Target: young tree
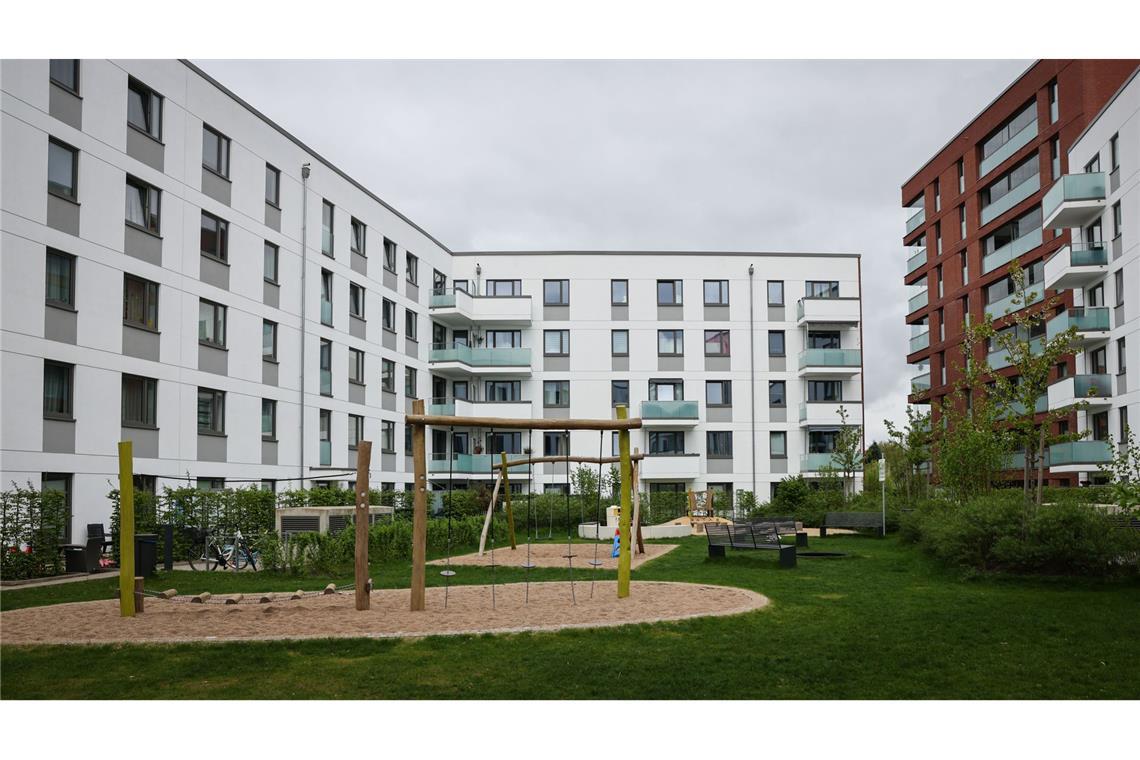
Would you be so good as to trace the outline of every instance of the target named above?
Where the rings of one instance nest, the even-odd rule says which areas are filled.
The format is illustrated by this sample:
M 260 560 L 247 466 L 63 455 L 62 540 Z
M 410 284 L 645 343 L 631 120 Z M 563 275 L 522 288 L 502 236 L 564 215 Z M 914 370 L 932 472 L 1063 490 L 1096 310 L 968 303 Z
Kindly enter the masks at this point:
M 888 454 L 888 465 L 896 465 L 891 460 L 891 447 L 900 453 L 904 470 L 901 475 L 904 490 L 908 503 L 914 496 L 925 495 L 927 481 L 921 471 L 924 464 L 929 464 L 931 457 L 931 440 L 930 413 L 920 411 L 913 406 L 906 407 L 907 421 L 902 429 L 897 428 L 891 420 L 884 420 L 890 442 L 884 448 Z
M 848 425 L 848 419 L 849 415 L 844 406 L 840 405 L 837 410 L 841 421 L 832 458 L 837 470 L 842 473 L 843 481 L 843 496 L 845 503 L 850 492 L 854 490 L 854 474 L 862 468 L 863 457 L 862 446 L 862 427 L 858 425 Z
M 1101 472 L 1110 478 L 1110 487 L 1115 503 L 1127 514 L 1140 507 L 1140 449 L 1130 428 L 1126 426 L 1124 433 L 1124 439 L 1120 441 L 1113 451 L 1112 459 L 1109 463 L 1098 465 Z

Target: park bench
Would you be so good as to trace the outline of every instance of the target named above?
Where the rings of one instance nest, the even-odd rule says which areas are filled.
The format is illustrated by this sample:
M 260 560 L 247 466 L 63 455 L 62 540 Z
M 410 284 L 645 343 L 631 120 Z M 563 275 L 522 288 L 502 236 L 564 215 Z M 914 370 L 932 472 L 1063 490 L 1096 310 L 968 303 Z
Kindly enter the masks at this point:
M 770 527 L 781 535 L 795 535 L 797 547 L 803 548 L 808 546 L 808 534 L 800 528 L 798 521 L 793 516 L 770 516 L 768 517 L 758 517 L 748 522 L 750 524 L 762 527 Z
M 1109 522 L 1115 527 L 1129 529 L 1140 530 L 1140 517 L 1133 517 L 1125 515 L 1112 515 L 1108 517 Z
M 773 550 L 779 552 L 779 566 L 790 568 L 796 566 L 796 546 L 780 544 L 780 534 L 774 527 L 754 525 L 749 523 L 733 524 L 707 523 L 705 527 L 709 557 L 724 557 L 726 548 L 758 550 Z
M 882 514 L 873 512 L 828 512 L 819 528 L 821 538 L 826 537 L 828 528 L 865 529 L 870 529 L 875 531 L 877 535 L 883 536 L 883 529 Z

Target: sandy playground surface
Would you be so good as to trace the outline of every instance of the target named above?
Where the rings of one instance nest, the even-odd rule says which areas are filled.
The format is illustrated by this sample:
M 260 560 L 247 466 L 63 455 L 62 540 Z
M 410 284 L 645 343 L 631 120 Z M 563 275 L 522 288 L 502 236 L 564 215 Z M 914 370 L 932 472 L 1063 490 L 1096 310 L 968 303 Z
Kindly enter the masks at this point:
M 530 562 L 537 567 L 568 568 L 567 544 L 542 543 L 530 545 Z M 494 563 L 500 567 L 520 567 L 527 562 L 527 545 L 522 541 L 513 552 L 508 545 L 497 546 L 494 552 Z M 591 570 L 595 555 L 595 543 L 571 543 L 574 569 Z M 636 568 L 646 562 L 661 556 L 676 548 L 677 544 L 653 544 L 645 543 L 645 554 L 632 553 L 631 568 Z M 474 553 L 451 557 L 451 565 L 491 566 L 491 551 L 489 545 L 482 556 Z M 599 568 L 607 570 L 617 570 L 618 558 L 611 557 L 612 545 L 609 541 L 597 544 L 596 559 L 603 563 Z M 428 565 L 445 565 L 447 560 L 440 559 L 431 561 Z
M 572 603 L 570 582 L 530 583 L 528 603 L 524 583 L 497 585 L 492 608 L 492 586 L 451 586 L 444 609 L 444 587 L 427 588 L 426 611 L 410 613 L 408 589 L 375 590 L 369 611 L 355 611 L 352 592 L 259 604 L 196 604 L 147 598 L 144 613 L 132 618 L 120 618 L 117 600 L 78 602 L 0 612 L 0 643 L 6 646 L 22 644 L 71 644 L 288 639 L 343 637 L 411 637 L 428 635 L 548 630 L 595 627 L 738 614 L 762 608 L 770 601 L 760 594 L 740 588 L 685 583 L 632 582 L 630 597 L 620 601 L 616 596 L 616 581 L 597 581 L 592 598 L 590 581 L 576 581 Z

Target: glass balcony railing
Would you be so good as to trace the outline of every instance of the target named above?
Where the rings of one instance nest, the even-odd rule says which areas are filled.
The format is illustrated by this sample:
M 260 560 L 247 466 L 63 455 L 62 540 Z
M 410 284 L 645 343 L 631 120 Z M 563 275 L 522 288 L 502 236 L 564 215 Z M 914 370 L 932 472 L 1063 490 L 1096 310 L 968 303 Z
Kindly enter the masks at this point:
M 453 361 L 473 366 L 483 367 L 498 366 L 530 366 L 531 358 L 530 348 L 509 347 L 478 348 L 460 344 L 433 344 L 429 354 L 429 362 L 442 362 Z
M 1025 414 L 1025 405 L 1020 402 L 1011 403 L 1007 412 L 1000 415 L 1003 419 L 1012 416 L 1019 416 Z M 1038 397 L 1034 406 L 1034 412 L 1038 414 L 1048 411 L 1048 394 L 1043 394 Z
M 1040 189 L 1040 175 L 1035 175 L 1023 181 L 1000 198 L 981 209 L 980 219 L 982 225 L 987 224 L 1035 193 Z
M 912 313 L 928 305 L 929 300 L 928 295 L 928 290 L 925 288 L 908 299 L 908 313 Z
M 651 400 L 640 402 L 640 415 L 642 419 L 659 420 L 681 419 L 694 420 L 698 418 L 699 411 L 698 402 L 694 400 L 687 400 L 655 401 Z
M 834 453 L 809 453 L 801 456 L 800 461 L 800 472 L 820 472 L 828 469 L 835 470 L 839 470 L 840 466 L 836 460 Z
M 814 367 L 861 367 L 861 349 L 831 349 L 813 348 L 802 351 L 799 356 L 799 368 Z
M 1078 333 L 1086 332 L 1107 331 L 1111 329 L 1111 310 L 1107 307 L 1074 307 L 1054 317 L 1047 322 L 1046 329 L 1047 338 L 1051 339 L 1071 327 L 1075 327 Z
M 912 353 L 929 347 L 930 343 L 930 337 L 929 330 L 928 330 L 910 338 L 909 347 L 909 352 Z
M 327 440 L 320 440 L 320 466 L 331 466 L 331 441 Z
M 1049 466 L 1055 466 L 1089 464 L 1089 465 L 1106 464 L 1112 460 L 1112 445 L 1109 441 L 1091 440 L 1082 440 L 1055 444 L 1049 447 Z
M 925 221 L 925 208 L 921 206 L 918 211 L 908 218 L 906 225 L 906 233 L 908 234 L 922 225 Z
M 1093 242 L 1089 243 L 1075 243 L 1068 247 L 1069 266 L 1103 266 L 1108 264 L 1108 251 L 1106 245 L 1102 242 Z
M 930 372 L 927 372 L 913 377 L 911 382 L 912 388 L 912 393 L 921 393 L 929 390 L 931 386 Z
M 1045 195 L 1042 201 L 1042 214 L 1044 219 L 1049 219 L 1063 203 L 1070 202 L 1096 200 L 1104 200 L 1106 196 L 1105 183 L 1105 174 L 1101 172 L 1090 172 L 1092 173 L 1069 174 L 1062 176 Z
M 327 325 L 331 325 L 333 320 L 333 315 L 332 302 L 325 300 L 321 300 L 321 322 Z
M 926 263 L 927 259 L 927 249 L 924 247 L 920 247 L 915 253 L 908 258 L 907 265 L 907 275 L 918 269 Z
M 1112 391 L 1111 377 L 1107 374 L 1082 374 L 1073 376 L 1074 394 L 1076 398 L 1105 398 L 1113 396 Z
M 455 403 L 453 399 L 445 398 L 433 398 L 428 406 L 428 414 L 432 415 L 455 416 Z
M 327 396 L 332 394 L 332 375 L 331 370 L 323 369 L 320 372 L 320 393 Z
M 1036 137 L 1038 132 L 1036 119 L 1034 119 L 1006 142 L 993 153 L 980 160 L 978 174 L 979 178 L 983 177 L 1011 156 L 1018 150 Z
M 445 473 L 450 472 L 466 474 L 493 474 L 492 466 L 501 463 L 501 454 L 454 454 L 450 459 L 444 454 L 433 454 L 429 464 L 429 472 L 436 473 Z M 512 472 L 525 472 L 528 467 L 524 463 L 507 468 Z M 507 454 L 508 460 L 524 458 L 525 454 L 517 453 Z
M 983 273 L 988 273 L 1011 262 L 1015 258 L 1022 256 L 1043 243 L 1042 229 L 1036 228 L 990 253 L 983 258 Z
M 433 308 L 448 307 L 454 307 L 456 304 L 456 297 L 454 292 L 433 292 L 430 297 L 429 307 Z
M 1025 308 L 1029 305 L 1040 303 L 1044 294 L 1043 284 L 1037 283 L 1029 286 L 1026 290 L 1025 297 L 1026 303 L 1015 304 L 1016 292 L 1011 294 L 985 307 L 985 311 L 996 319 L 1004 316 L 1007 312 L 1012 313 Z
M 996 370 L 1011 366 L 1012 362 L 1006 350 L 999 348 L 987 354 L 987 362 L 991 370 Z M 1040 352 L 1044 344 L 1045 338 L 1038 338 L 1030 341 L 1031 349 L 1035 354 Z

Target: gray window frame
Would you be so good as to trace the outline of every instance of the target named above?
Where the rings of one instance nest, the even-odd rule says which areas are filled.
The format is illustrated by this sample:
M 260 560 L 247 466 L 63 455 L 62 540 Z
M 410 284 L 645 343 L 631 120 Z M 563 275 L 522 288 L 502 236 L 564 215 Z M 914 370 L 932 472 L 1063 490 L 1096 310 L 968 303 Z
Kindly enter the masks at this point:
M 704 330 L 704 338 L 703 342 L 704 350 L 705 357 L 731 357 L 731 331 L 727 328 L 718 328 L 720 329 Z M 709 349 L 711 336 L 716 336 L 718 333 L 722 336 L 715 343 L 719 350 L 715 352 L 710 353 Z
M 159 300 L 160 284 L 124 271 L 123 288 L 123 323 L 137 328 L 158 332 L 159 328 Z M 142 310 L 144 317 L 142 321 L 130 317 L 129 285 L 132 281 L 142 286 Z M 153 309 L 154 318 L 152 325 L 145 318 Z
M 265 192 L 265 202 L 274 207 L 280 209 L 280 170 L 267 162 L 265 163 L 265 179 L 266 183 Z M 272 198 L 270 195 L 270 177 L 273 178 L 273 189 Z
M 263 242 L 263 280 L 272 284 L 279 284 L 279 246 L 267 240 Z M 272 253 L 273 271 L 271 276 L 265 273 L 265 267 L 266 255 L 271 249 Z
M 49 59 L 49 81 L 54 84 L 71 93 L 78 96 L 80 95 L 80 59 Z M 71 75 L 75 84 L 68 84 L 62 80 L 56 77 L 54 71 L 57 63 L 70 63 Z
M 74 311 L 75 307 L 76 283 L 77 257 L 73 255 L 48 246 L 45 253 L 45 304 Z M 51 267 L 47 264 L 53 257 L 67 263 L 67 299 L 63 300 L 51 297 Z
M 395 422 L 391 420 L 381 420 L 381 451 L 385 453 L 395 453 Z
M 262 357 L 263 361 L 277 362 L 278 358 L 277 354 L 278 348 L 278 323 L 267 319 L 263 319 L 262 344 Z M 272 336 L 272 347 L 270 355 L 265 353 L 265 327 L 271 327 L 270 332 Z
M 276 441 L 277 421 L 277 401 L 273 399 L 262 398 L 261 420 L 261 440 L 271 442 Z M 267 404 L 269 407 L 269 415 L 270 429 L 267 433 L 265 429 L 266 413 Z
M 615 357 L 629 357 L 629 329 L 611 329 L 611 355 Z M 625 339 L 625 352 L 620 352 L 616 349 L 615 340 L 619 334 L 623 334 Z
M 201 255 L 224 264 L 228 264 L 228 241 L 229 237 L 228 230 L 228 221 L 202 209 L 200 225 L 200 251 Z M 212 220 L 216 225 L 216 240 L 219 251 L 207 251 L 203 246 L 205 230 L 205 224 L 207 220 Z
M 669 328 L 667 329 L 659 329 L 657 332 L 657 353 L 658 357 L 679 356 L 684 356 L 684 330 L 679 328 Z M 668 333 L 673 333 L 674 342 L 674 352 L 662 352 L 662 338 Z
M 230 138 L 203 121 L 202 146 L 202 167 L 218 176 L 228 180 L 230 173 L 230 161 L 231 145 Z M 216 167 L 207 162 L 208 157 L 206 147 L 207 134 L 212 134 L 217 140 L 217 149 L 210 158 L 218 163 Z
M 367 229 L 367 225 L 360 220 L 354 217 L 350 217 L 350 251 L 366 257 Z
M 543 408 L 568 408 L 570 405 L 570 380 L 566 379 L 560 380 L 543 380 Z M 553 403 L 549 400 L 548 389 L 555 385 L 554 394 L 555 399 Z
M 366 381 L 366 376 L 365 369 L 366 365 L 365 352 L 359 349 L 349 347 L 348 350 L 348 380 L 349 384 L 365 385 Z
M 349 413 L 348 416 L 348 450 L 357 450 L 360 441 L 365 440 L 365 416 Z
M 624 405 L 628 407 L 630 403 L 630 381 L 626 379 L 622 380 L 611 380 L 611 406 L 615 407 L 619 405 Z M 620 385 L 624 385 L 625 397 L 624 401 L 618 400 L 615 396 L 615 391 Z
M 197 391 L 197 401 L 196 412 L 198 433 L 202 435 L 210 435 L 225 436 L 225 417 L 226 395 L 225 391 L 198 386 Z M 210 412 L 213 424 L 204 428 L 201 423 L 201 406 L 204 395 L 208 395 L 210 399 Z
M 418 287 L 418 266 L 419 260 L 417 256 L 410 252 L 405 251 L 405 277 L 407 282 Z
M 415 398 L 418 385 L 418 378 L 416 368 L 409 366 L 405 366 L 405 380 L 404 389 L 405 397 L 410 398 Z
M 703 280 L 702 293 L 705 306 L 726 306 L 730 305 L 729 294 L 729 280 L 726 279 L 722 280 Z M 708 297 L 708 287 L 715 284 L 717 286 L 718 296 L 721 300 L 710 301 Z
M 148 429 L 157 429 L 157 379 L 128 373 L 121 373 L 121 426 L 126 427 Z M 137 382 L 137 388 L 131 388 L 132 392 L 140 392 L 142 397 L 139 404 L 143 409 L 142 419 L 128 419 L 126 398 L 128 394 L 127 384 Z
M 383 238 L 384 256 L 384 261 L 383 268 L 395 274 L 397 271 L 397 266 L 398 248 L 395 242 L 385 237 Z
M 570 279 L 543 279 L 543 302 L 544 306 L 569 306 L 570 302 Z M 549 300 L 547 289 L 550 285 L 556 285 L 558 288 L 558 300 Z
M 79 149 L 57 138 L 49 136 L 48 141 L 48 155 L 47 190 L 48 194 L 73 203 L 78 203 L 78 179 Z M 70 173 L 70 193 L 54 189 L 51 180 L 52 173 L 51 168 L 52 154 L 52 145 L 58 148 L 70 155 L 71 162 Z
M 557 357 L 568 357 L 570 354 L 570 329 L 559 329 L 555 330 L 543 330 L 543 348 L 544 356 Z M 548 350 L 548 345 L 547 338 L 553 334 L 559 334 L 560 351 L 553 353 Z
M 611 279 L 611 289 L 610 287 L 611 303 L 612 306 L 629 306 L 629 283 L 628 279 Z M 625 293 L 624 291 L 625 298 L 621 301 L 614 299 L 614 286 L 620 282 L 624 287 Z
M 768 357 L 786 357 L 787 353 L 786 331 L 782 330 L 768 330 Z M 775 335 L 779 335 L 781 342 L 781 349 L 778 353 L 773 351 L 772 340 Z
M 733 437 L 733 431 L 706 430 L 706 458 L 711 459 L 732 459 L 734 455 Z M 721 445 L 714 447 L 713 442 L 719 437 L 722 442 L 727 439 L 727 447 Z M 718 453 L 713 453 L 715 447 L 718 449 Z M 722 450 L 727 448 L 727 454 Z
M 392 333 L 396 333 L 395 320 L 396 316 L 396 302 L 387 298 L 382 298 L 382 328 Z
M 787 442 L 787 431 L 779 430 L 769 431 L 769 459 L 788 459 Z M 774 453 L 773 442 L 780 439 L 783 451 L 781 454 Z
M 411 309 L 405 308 L 405 339 L 414 342 L 418 342 L 418 313 Z
M 366 306 L 366 287 L 351 280 L 349 282 L 349 314 L 362 320 L 365 320 Z M 354 293 L 359 293 L 359 299 L 354 298 Z M 355 302 L 359 300 L 358 308 Z
M 386 392 L 395 393 L 395 383 L 396 361 L 386 358 L 381 358 L 381 390 Z
M 683 305 L 683 280 L 657 279 L 655 284 L 657 304 L 659 306 L 678 306 Z M 668 283 L 673 289 L 673 301 L 661 301 L 661 286 Z
M 128 77 L 128 97 L 127 120 L 128 126 L 158 142 L 162 143 L 164 97 L 152 88 L 133 77 Z M 154 123 L 149 125 L 145 124 L 136 124 L 131 118 L 130 99 L 132 90 L 138 93 L 141 99 L 146 119 Z
M 43 410 L 43 418 L 70 421 L 74 420 L 75 364 L 44 359 L 43 368 L 44 381 L 42 390 Z M 64 391 L 59 399 L 61 408 L 49 410 L 47 388 L 48 367 L 63 372 L 65 378 Z
M 733 406 L 732 395 L 732 380 L 705 380 L 706 392 L 706 407 L 713 408 L 730 408 Z M 721 402 L 714 402 L 709 399 L 709 392 L 712 386 L 720 387 Z
M 787 408 L 787 384 L 785 380 L 769 380 L 768 408 Z M 781 393 L 782 403 L 772 403 L 773 388 L 777 386 L 782 388 Z
M 201 324 L 201 311 L 203 304 L 214 308 L 212 321 L 215 337 L 220 333 L 221 340 L 204 338 L 199 334 L 198 344 L 215 348 L 226 349 L 227 309 L 225 305 L 203 298 L 199 298 L 199 328 Z
M 783 280 L 771 280 L 767 282 L 767 291 L 766 293 L 767 305 L 773 307 L 784 306 L 786 302 L 785 283 Z M 779 285 L 780 295 L 780 300 L 777 302 L 772 301 L 771 294 L 773 285 Z
M 143 212 L 145 223 L 140 224 L 128 218 L 124 207 L 124 220 L 126 224 L 134 228 L 156 236 L 161 236 L 161 198 L 162 190 L 138 178 L 128 174 L 125 183 L 128 188 L 132 188 L 137 191 L 144 191 Z M 151 208 L 152 202 L 154 207 L 153 212 Z

